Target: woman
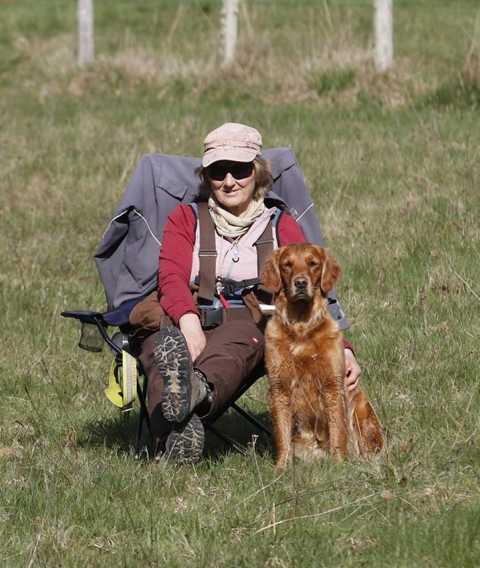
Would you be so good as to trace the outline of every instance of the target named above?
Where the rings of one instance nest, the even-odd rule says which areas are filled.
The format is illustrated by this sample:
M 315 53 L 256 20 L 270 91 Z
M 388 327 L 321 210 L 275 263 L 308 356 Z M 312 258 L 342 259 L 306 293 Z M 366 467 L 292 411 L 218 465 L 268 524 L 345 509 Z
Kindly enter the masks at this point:
M 205 137 L 201 172 L 206 204 L 178 206 L 170 216 L 164 230 L 159 266 L 158 289 L 161 307 L 168 317 L 159 331 L 148 338 L 141 357 L 149 377 L 149 410 L 153 428 L 157 435 L 164 433 L 166 453 L 179 462 L 194 462 L 201 458 L 204 442 L 204 428 L 200 418 L 223 408 L 254 372 L 258 373 L 263 367 L 264 338 L 261 328 L 245 307 L 229 308 L 232 302 L 237 306 L 241 303 L 239 291 L 230 287 L 230 298 L 226 291 L 225 283 L 252 283 L 259 277 L 258 242 L 270 231 L 277 247 L 305 241 L 302 231 L 292 217 L 264 200 L 273 183 L 268 165 L 261 157 L 262 140 L 258 131 L 246 125 L 227 122 Z M 199 255 L 209 224 L 213 224 L 211 240 L 215 250 L 202 254 L 216 258 L 210 269 L 214 271 L 215 289 L 206 299 L 202 282 L 207 280 L 200 267 Z M 361 373 L 350 346 L 346 343 L 347 388 L 354 389 Z M 217 310 L 229 315 L 223 323 L 205 331 L 200 318 Z M 200 272 L 200 305 L 194 301 L 192 290 L 198 282 Z M 272 232 L 272 218 L 277 230 Z

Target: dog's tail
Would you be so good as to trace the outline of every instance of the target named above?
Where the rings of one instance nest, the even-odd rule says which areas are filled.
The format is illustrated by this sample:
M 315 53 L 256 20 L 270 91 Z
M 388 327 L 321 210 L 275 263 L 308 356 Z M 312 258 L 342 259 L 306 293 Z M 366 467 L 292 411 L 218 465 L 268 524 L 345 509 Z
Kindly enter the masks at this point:
M 351 423 L 353 431 L 358 443 L 358 453 L 363 457 L 367 457 L 380 452 L 384 446 L 384 432 L 382 426 L 373 406 L 363 391 L 359 390 L 354 395 L 351 402 L 351 413 L 352 411 Z

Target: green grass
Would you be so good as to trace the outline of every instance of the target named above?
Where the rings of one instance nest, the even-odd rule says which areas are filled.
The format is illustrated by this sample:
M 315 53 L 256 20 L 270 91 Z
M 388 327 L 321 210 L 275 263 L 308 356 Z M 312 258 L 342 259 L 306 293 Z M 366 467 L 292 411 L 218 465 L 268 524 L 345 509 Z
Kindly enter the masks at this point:
M 66 0 L 0 0 L 0 305 L 3 333 L 0 381 L 3 397 L 0 424 L 0 561 L 3 566 L 356 566 L 477 566 L 480 555 L 479 520 L 480 459 L 478 353 L 480 330 L 479 244 L 480 178 L 480 36 L 478 4 L 472 0 L 441 0 L 432 11 L 430 2 L 396 1 L 396 69 L 378 78 L 370 61 L 372 2 L 248 1 L 248 17 L 241 11 L 240 62 L 229 71 L 218 66 L 218 1 L 96 1 L 97 62 L 82 71 L 75 67 L 75 4 Z M 93 252 L 138 159 L 147 151 L 199 155 L 204 134 L 227 119 L 247 122 L 261 129 L 266 146 L 292 145 L 306 174 L 330 247 L 344 269 L 338 292 L 352 325 L 350 333 L 364 372 L 363 381 L 388 431 L 388 450 L 379 461 L 298 465 L 279 478 L 274 470 L 270 444 L 228 414 L 220 425 L 246 448 L 243 454 L 209 439 L 207 458 L 195 468 L 135 461 L 131 450 L 135 418 L 119 416 L 102 394 L 111 357 L 80 352 L 75 324 L 58 317 L 63 309 L 104 307 L 104 296 L 92 262 Z M 265 419 L 267 411 L 264 381 L 245 395 L 244 403 Z

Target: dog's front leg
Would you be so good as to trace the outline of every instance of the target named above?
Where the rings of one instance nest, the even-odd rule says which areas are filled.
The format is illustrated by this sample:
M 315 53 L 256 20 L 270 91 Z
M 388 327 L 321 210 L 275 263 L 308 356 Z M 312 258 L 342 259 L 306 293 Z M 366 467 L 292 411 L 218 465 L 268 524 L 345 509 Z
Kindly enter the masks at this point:
M 276 467 L 279 469 L 284 469 L 288 463 L 291 453 L 292 419 L 292 414 L 289 402 L 288 397 L 278 389 L 272 388 L 270 391 L 270 401 L 273 431 L 276 453 Z
M 330 454 L 339 461 L 343 461 L 347 457 L 348 445 L 348 434 L 347 425 L 345 396 L 343 383 L 334 378 L 326 384 L 324 395 L 324 400 L 328 418 L 329 432 L 329 442 Z

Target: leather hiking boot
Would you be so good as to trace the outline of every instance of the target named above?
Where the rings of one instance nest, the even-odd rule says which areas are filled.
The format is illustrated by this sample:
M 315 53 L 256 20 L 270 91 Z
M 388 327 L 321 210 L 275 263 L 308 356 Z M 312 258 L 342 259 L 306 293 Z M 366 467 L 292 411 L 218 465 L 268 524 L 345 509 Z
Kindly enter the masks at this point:
M 164 386 L 160 404 L 164 418 L 168 421 L 182 423 L 209 394 L 209 389 L 206 380 L 199 371 L 193 370 L 192 363 L 185 338 L 178 328 L 170 326 L 160 329 L 157 343 L 154 350 L 154 357 L 160 374 L 164 381 Z
M 198 462 L 202 457 L 205 440 L 205 434 L 204 427 L 200 419 L 196 414 L 192 414 L 189 419 L 183 423 L 175 425 L 166 440 L 164 456 L 168 459 L 180 464 L 188 464 Z

